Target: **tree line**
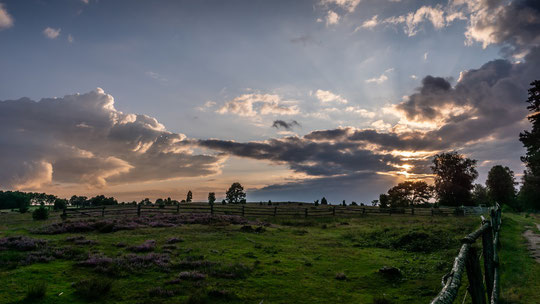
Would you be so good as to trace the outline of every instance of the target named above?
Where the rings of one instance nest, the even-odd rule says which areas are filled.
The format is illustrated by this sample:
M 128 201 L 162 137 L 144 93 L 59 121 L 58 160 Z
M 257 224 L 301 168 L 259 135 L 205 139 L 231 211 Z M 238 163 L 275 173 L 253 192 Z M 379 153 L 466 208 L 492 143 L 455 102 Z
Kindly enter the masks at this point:
M 51 206 L 56 210 L 60 210 L 64 209 L 68 206 L 79 207 L 89 207 L 125 204 L 157 205 L 161 207 L 168 205 L 175 205 L 181 203 L 190 203 L 193 199 L 193 194 L 191 190 L 186 193 L 186 198 L 180 201 L 169 198 L 164 199 L 159 197 L 154 203 L 149 198 L 145 198 L 139 202 L 136 201 L 119 203 L 114 197 L 107 197 L 104 195 L 99 195 L 89 198 L 85 196 L 80 196 L 74 195 L 69 199 L 60 198 L 51 194 L 30 192 L 12 191 L 0 191 L 0 209 L 16 209 L 22 213 L 26 213 L 31 205 L 41 205 L 41 213 L 45 206 Z M 246 203 L 246 193 L 243 187 L 239 182 L 234 182 L 225 193 L 226 198 L 222 200 L 222 204 L 232 203 L 233 204 Z M 208 203 L 213 204 L 216 200 L 215 191 L 208 194 Z

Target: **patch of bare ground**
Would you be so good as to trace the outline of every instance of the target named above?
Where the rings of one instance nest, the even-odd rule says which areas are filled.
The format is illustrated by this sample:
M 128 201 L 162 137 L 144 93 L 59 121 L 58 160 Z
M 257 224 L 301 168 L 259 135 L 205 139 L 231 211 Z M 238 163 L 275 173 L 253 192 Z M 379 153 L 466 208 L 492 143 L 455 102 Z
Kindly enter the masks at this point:
M 524 232 L 523 236 L 528 240 L 528 248 L 530 252 L 532 257 L 539 263 L 540 263 L 540 234 L 535 233 L 533 230 L 529 229 Z M 536 225 L 539 231 L 540 229 L 540 224 L 536 224 Z

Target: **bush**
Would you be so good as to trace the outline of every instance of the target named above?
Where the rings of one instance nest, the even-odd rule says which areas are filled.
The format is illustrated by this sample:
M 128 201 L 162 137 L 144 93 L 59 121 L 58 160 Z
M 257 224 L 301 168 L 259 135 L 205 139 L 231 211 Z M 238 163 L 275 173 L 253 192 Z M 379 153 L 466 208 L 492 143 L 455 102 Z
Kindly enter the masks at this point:
M 31 284 L 28 289 L 26 295 L 26 299 L 29 300 L 36 300 L 44 298 L 46 293 L 47 288 L 47 284 L 43 282 L 39 282 L 35 284 Z
M 82 280 L 74 284 L 75 289 L 77 294 L 83 298 L 89 300 L 93 300 L 98 299 L 108 293 L 112 288 L 112 280 L 105 278 L 93 278 L 91 279 Z
M 49 210 L 43 206 L 41 206 L 37 209 L 36 209 L 32 212 L 32 216 L 34 220 L 44 220 L 48 219 L 49 214 Z

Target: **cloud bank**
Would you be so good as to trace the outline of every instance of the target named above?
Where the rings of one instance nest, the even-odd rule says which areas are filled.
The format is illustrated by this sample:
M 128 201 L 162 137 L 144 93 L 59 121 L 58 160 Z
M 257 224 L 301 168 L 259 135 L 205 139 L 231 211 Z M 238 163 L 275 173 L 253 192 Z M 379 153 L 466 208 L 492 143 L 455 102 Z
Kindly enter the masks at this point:
M 0 152 L 0 183 L 3 187 L 20 189 L 37 188 L 55 183 L 82 184 L 91 187 L 103 187 L 109 184 L 117 184 L 172 179 L 172 178 L 204 176 L 218 173 L 225 156 L 220 155 L 195 154 L 186 143 L 185 135 L 170 132 L 154 118 L 144 115 L 126 114 L 114 109 L 114 98 L 99 88 L 91 92 L 84 94 L 67 95 L 62 98 L 51 98 L 43 99 L 38 102 L 25 98 L 17 100 L 0 101 L 0 144 L 3 148 Z

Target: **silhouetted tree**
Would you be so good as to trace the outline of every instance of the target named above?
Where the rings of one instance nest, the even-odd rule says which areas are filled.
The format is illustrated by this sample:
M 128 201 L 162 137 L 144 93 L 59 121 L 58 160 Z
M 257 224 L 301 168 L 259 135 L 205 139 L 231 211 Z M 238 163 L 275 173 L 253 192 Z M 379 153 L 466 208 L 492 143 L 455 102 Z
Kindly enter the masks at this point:
M 209 192 L 208 196 L 208 200 L 209 204 L 214 204 L 214 203 L 216 200 L 215 193 L 213 192 Z
M 476 160 L 469 159 L 456 152 L 448 152 L 435 155 L 431 168 L 435 176 L 435 189 L 440 204 L 448 206 L 473 205 L 471 197 L 471 191 L 473 187 L 473 181 L 477 178 L 478 174 L 475 168 L 476 164 Z
M 324 196 L 321 200 L 321 205 L 327 205 L 328 203 L 326 198 Z
M 379 199 L 378 201 L 379 207 L 384 208 L 388 207 L 389 203 L 389 196 L 386 194 L 381 194 L 379 195 Z
M 54 202 L 54 210 L 62 210 L 66 208 L 67 206 L 68 201 L 66 199 L 56 198 Z
M 117 205 L 118 204 L 117 200 L 112 197 L 107 198 L 103 195 L 100 195 L 93 197 L 88 200 L 89 204 L 93 206 L 113 205 Z
M 165 206 L 165 201 L 163 199 L 159 198 L 155 201 L 155 204 L 159 206 L 159 208 L 164 208 Z
M 80 207 L 85 205 L 87 201 L 87 197 L 85 196 L 78 196 L 74 195 L 70 198 L 69 203 L 72 206 Z
M 315 200 L 314 203 L 315 206 L 318 206 L 319 204 L 319 200 Z
M 192 202 L 192 192 L 190 189 L 187 193 L 186 202 Z
M 238 203 L 245 202 L 246 194 L 243 187 L 240 183 L 236 182 L 234 182 L 226 192 L 226 198 L 228 203 L 232 203 L 234 204 Z
M 487 188 L 489 196 L 491 200 L 500 204 L 505 204 L 510 206 L 515 207 L 515 201 L 516 191 L 514 187 L 516 183 L 514 179 L 514 173 L 508 167 L 504 167 L 500 165 L 496 165 L 490 169 L 486 183 Z
M 522 186 L 520 190 L 519 197 L 520 204 L 522 209 L 533 209 L 540 210 L 540 80 L 535 80 L 529 85 L 533 86 L 528 90 L 528 95 L 527 103 L 529 103 L 527 109 L 533 113 L 527 117 L 532 125 L 531 131 L 525 131 L 520 134 L 520 140 L 526 149 L 526 155 L 520 158 L 527 165 L 522 180 Z
M 423 181 L 405 181 L 395 186 L 388 190 L 388 202 L 391 207 L 405 207 L 412 206 L 416 204 L 426 204 L 432 198 L 433 188 Z
M 473 199 L 475 205 L 480 205 L 489 206 L 493 205 L 493 203 L 489 196 L 487 189 L 487 188 L 480 184 L 475 184 L 473 189 L 472 192 L 472 201 Z

